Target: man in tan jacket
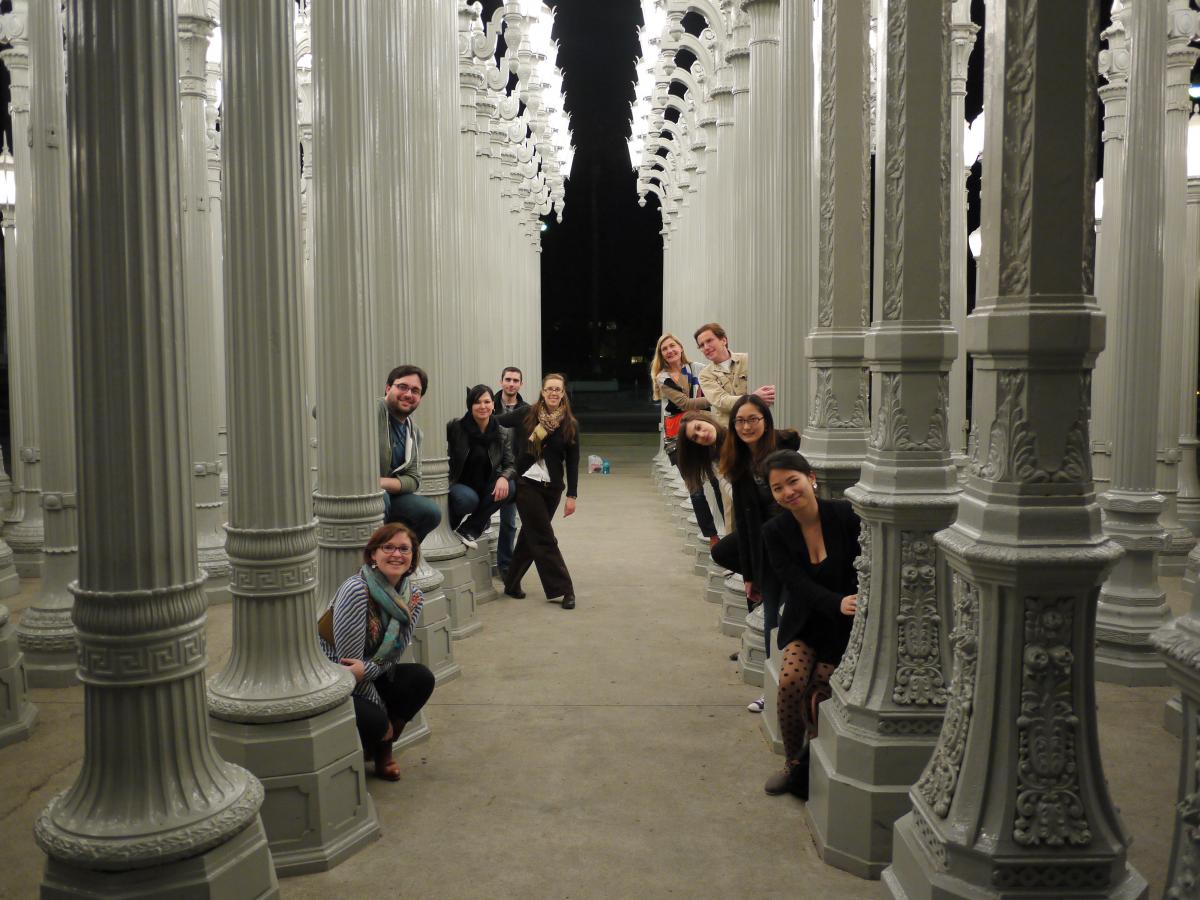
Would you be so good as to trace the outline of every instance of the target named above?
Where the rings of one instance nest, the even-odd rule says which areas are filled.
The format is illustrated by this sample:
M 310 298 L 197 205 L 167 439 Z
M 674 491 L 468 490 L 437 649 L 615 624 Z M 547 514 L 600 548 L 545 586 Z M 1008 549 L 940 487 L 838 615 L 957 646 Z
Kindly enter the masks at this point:
M 700 386 L 711 407 L 722 416 L 728 416 L 737 398 L 750 392 L 759 396 L 769 405 L 773 405 L 775 398 L 775 385 L 766 385 L 749 392 L 748 353 L 730 353 L 728 346 L 728 338 L 722 326 L 714 322 L 700 326 L 694 333 L 697 346 L 710 363 L 698 375 Z

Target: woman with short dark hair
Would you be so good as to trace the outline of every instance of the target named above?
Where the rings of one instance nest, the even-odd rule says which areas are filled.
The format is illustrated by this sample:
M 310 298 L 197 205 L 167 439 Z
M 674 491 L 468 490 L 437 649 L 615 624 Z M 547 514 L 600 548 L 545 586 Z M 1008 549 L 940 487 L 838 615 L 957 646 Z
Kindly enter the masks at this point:
M 515 467 L 510 429 L 501 426 L 494 415 L 496 397 L 490 386 L 479 384 L 467 391 L 467 409 L 464 415 L 447 423 L 447 436 L 450 484 L 448 502 L 451 525 L 462 542 L 473 549 L 477 547 L 477 538 L 487 529 L 492 514 L 515 493 Z
M 392 755 L 392 747 L 407 723 L 414 718 L 431 696 L 435 677 L 425 665 L 399 662 L 411 639 L 423 607 L 423 595 L 410 581 L 420 559 L 420 543 L 414 531 L 401 522 L 383 524 L 373 533 L 363 551 L 363 567 L 343 582 L 317 622 L 320 646 L 326 657 L 347 667 L 357 681 L 352 697 L 358 730 L 364 750 L 373 757 L 375 775 L 391 782 L 400 779 L 400 770 Z

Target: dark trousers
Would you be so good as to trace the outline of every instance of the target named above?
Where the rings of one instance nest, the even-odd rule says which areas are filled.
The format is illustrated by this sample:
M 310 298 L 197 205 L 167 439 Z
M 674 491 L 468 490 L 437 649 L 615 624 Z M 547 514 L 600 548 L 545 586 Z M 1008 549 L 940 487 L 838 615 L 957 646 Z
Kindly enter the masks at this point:
M 352 695 L 359 734 L 363 747 L 368 749 L 379 743 L 387 732 L 389 721 L 396 724 L 396 737 L 406 723 L 415 717 L 431 696 L 436 680 L 430 669 L 420 663 L 402 663 L 394 667 L 391 672 L 376 679 L 374 685 L 384 703 L 386 710 L 367 697 Z
M 517 517 L 517 509 L 514 491 L 501 507 L 500 512 L 500 523 L 496 557 L 497 566 L 502 572 L 506 572 L 513 555 L 517 531 L 516 521 Z
M 492 499 L 492 494 L 499 479 L 494 479 L 488 483 L 481 495 L 470 486 L 460 483 L 450 485 L 448 500 L 451 527 L 460 530 L 470 538 L 477 538 L 488 528 L 492 514 L 501 507 L 503 502 Z M 508 478 L 509 496 L 515 494 L 515 479 Z
M 689 496 L 697 520 L 697 524 L 702 534 L 707 538 L 718 536 L 713 512 L 702 488 Z M 723 516 L 724 514 L 721 497 L 717 481 L 713 478 L 711 482 L 718 505 L 718 512 Z
M 546 598 L 555 598 L 574 594 L 573 585 L 553 530 L 552 519 L 561 498 L 562 488 L 522 478 L 518 487 L 516 503 L 521 522 L 521 526 L 513 556 L 508 569 L 506 588 L 518 589 L 522 578 L 532 563 L 536 567 Z

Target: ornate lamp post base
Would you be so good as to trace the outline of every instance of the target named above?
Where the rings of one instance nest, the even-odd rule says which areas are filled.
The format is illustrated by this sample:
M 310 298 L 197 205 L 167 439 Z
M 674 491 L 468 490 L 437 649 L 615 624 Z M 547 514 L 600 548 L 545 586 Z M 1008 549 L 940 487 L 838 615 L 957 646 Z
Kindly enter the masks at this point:
M 336 707 L 311 718 L 277 723 L 255 724 L 228 722 L 210 716 L 210 734 L 221 756 L 253 772 L 266 791 L 260 815 L 269 840 L 276 873 L 282 877 L 329 870 L 381 836 L 373 803 L 365 788 L 364 760 L 357 737 L 353 704 L 348 698 Z
M 251 897 L 262 900 L 279 897 L 279 890 L 276 875 L 270 864 L 266 838 L 261 821 L 256 816 L 251 824 L 234 838 L 205 853 L 156 868 L 106 872 L 75 867 L 53 858 L 48 861 L 40 893 L 43 900 L 60 900 L 118 896 L 134 900 L 168 897 L 186 898 L 190 900 L 222 900 L 229 897 Z
M 414 631 L 413 646 L 416 660 L 429 668 L 433 672 L 438 686 L 451 681 L 462 674 L 461 668 L 454 659 L 452 646 L 450 602 L 445 592 L 441 589 L 443 573 L 431 567 L 424 556 L 414 578 L 414 584 L 425 594 L 425 602 L 420 620 Z
M 11 622 L 7 608 L 0 604 L 0 747 L 23 740 L 30 734 L 37 719 L 38 709 L 28 700 L 28 682 L 23 664 L 23 657 L 18 643 L 15 625 Z

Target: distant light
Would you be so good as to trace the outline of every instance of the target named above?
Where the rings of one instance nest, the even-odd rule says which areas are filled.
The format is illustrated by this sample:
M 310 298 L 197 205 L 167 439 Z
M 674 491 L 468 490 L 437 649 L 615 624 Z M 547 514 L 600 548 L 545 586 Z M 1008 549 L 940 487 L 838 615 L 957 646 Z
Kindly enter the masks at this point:
M 978 260 L 981 253 L 981 231 L 977 228 L 968 235 L 968 247 L 974 259 Z
M 548 226 L 547 223 L 543 222 L 540 225 L 540 232 L 544 232 L 548 230 Z
M 1190 116 L 1187 135 L 1187 177 L 1200 177 L 1200 114 Z
M 1188 90 L 1189 96 L 1194 100 L 1200 100 L 1200 84 L 1190 84 Z
M 1103 218 L 1104 198 L 1104 178 L 1097 179 L 1095 187 L 1094 206 L 1094 217 L 1097 222 L 1102 222 Z

